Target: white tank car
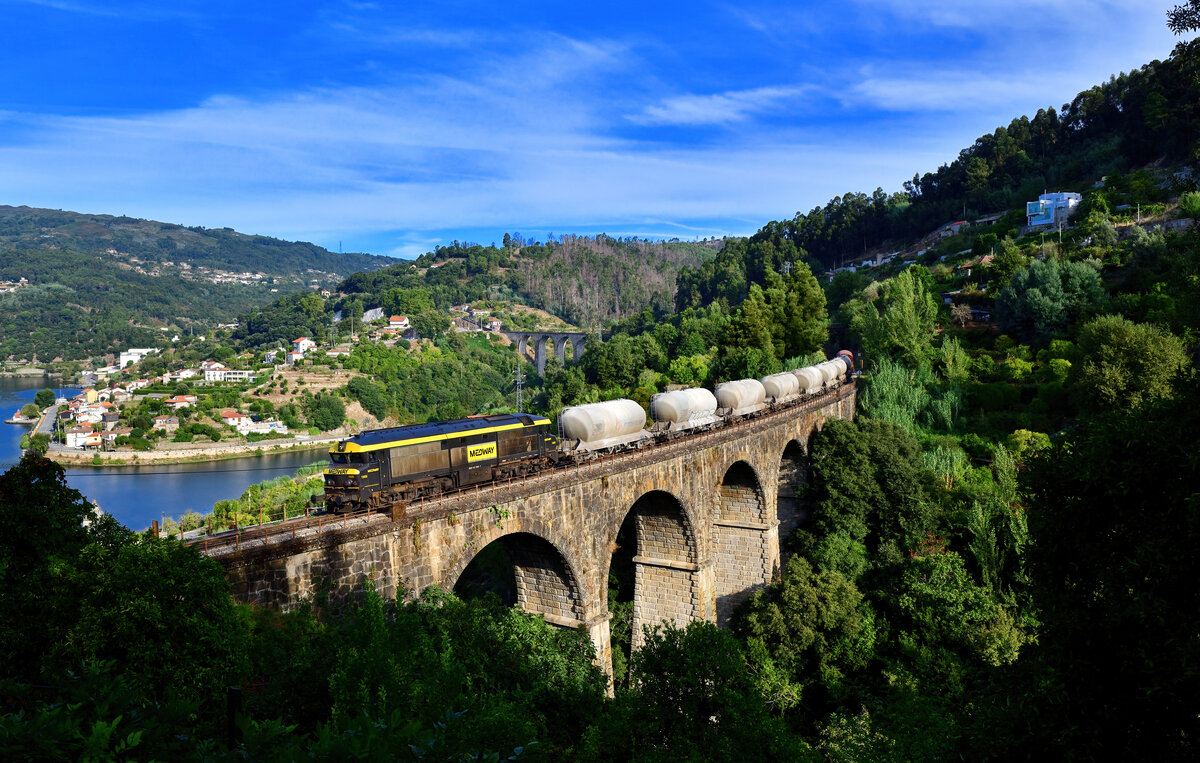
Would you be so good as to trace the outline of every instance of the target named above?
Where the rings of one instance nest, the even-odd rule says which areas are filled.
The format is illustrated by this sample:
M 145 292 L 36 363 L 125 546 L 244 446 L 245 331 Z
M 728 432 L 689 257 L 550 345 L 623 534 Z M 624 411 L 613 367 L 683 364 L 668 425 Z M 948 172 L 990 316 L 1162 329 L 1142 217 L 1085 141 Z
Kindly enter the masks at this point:
M 822 390 L 824 382 L 824 376 L 816 366 L 802 367 L 791 372 L 797 379 L 800 390 L 803 394 L 816 394 Z
M 799 383 L 794 373 L 787 372 L 765 376 L 760 380 L 763 385 L 766 398 L 776 403 L 786 402 L 797 397 L 799 393 Z
M 559 430 L 565 439 L 572 441 L 571 449 L 593 451 L 602 450 L 639 441 L 650 435 L 643 429 L 646 421 L 646 412 L 637 402 L 626 399 L 619 399 L 611 401 L 587 404 L 563 409 L 558 416 Z
M 823 386 L 827 388 L 836 385 L 836 381 L 840 370 L 844 372 L 845 367 L 843 363 L 839 361 L 826 361 L 817 365 L 817 369 L 823 374 Z
M 707 426 L 719 422 L 720 418 L 715 414 L 718 406 L 716 397 L 709 390 L 701 388 L 690 388 L 655 394 L 650 401 L 650 416 L 656 423 L 656 428 L 671 431 L 677 431 Z
M 736 381 L 726 382 L 717 386 L 715 392 L 718 403 L 721 408 L 730 410 L 733 415 L 744 415 L 761 410 L 765 407 L 766 392 L 762 383 L 754 379 L 745 379 Z

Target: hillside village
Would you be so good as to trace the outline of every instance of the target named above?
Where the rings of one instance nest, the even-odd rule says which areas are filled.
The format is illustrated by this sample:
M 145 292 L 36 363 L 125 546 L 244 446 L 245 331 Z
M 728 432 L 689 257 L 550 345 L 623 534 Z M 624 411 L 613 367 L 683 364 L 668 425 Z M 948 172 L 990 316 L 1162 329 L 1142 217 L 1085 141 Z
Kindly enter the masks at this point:
M 311 390 L 325 385 L 301 374 L 336 377 L 337 386 L 346 383 L 353 373 L 342 371 L 339 361 L 350 355 L 353 347 L 363 342 L 403 350 L 422 341 L 406 316 L 384 316 L 380 308 L 364 311 L 358 332 L 341 341 L 331 340 L 320 342 L 306 336 L 296 337 L 287 348 L 270 349 L 260 353 L 244 352 L 223 362 L 213 359 L 147 376 L 139 375 L 142 362 L 161 355 L 164 348 L 131 348 L 121 352 L 113 363 L 80 372 L 85 388 L 72 397 L 60 399 L 43 414 L 52 418 L 54 438 L 50 451 L 140 452 L 164 449 L 183 450 L 213 442 L 252 444 L 267 440 L 286 440 L 305 433 L 316 435 L 323 431 L 343 431 L 343 421 L 325 428 L 303 424 L 293 406 L 304 388 Z M 498 334 L 504 324 L 487 310 L 467 304 L 454 306 L 448 313 L 454 331 Z M 277 413 L 268 397 L 277 382 L 282 393 L 289 377 L 294 379 L 293 395 L 277 395 L 284 413 Z M 237 324 L 220 324 L 217 329 L 237 329 Z

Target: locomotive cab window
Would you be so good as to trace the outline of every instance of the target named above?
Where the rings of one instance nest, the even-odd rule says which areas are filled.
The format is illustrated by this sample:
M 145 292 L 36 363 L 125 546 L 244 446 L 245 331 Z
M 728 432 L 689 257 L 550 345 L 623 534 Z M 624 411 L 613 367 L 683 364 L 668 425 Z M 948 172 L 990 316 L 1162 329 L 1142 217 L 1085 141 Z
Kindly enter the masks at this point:
M 336 464 L 344 464 L 348 463 L 346 455 L 340 453 L 331 454 L 332 461 Z

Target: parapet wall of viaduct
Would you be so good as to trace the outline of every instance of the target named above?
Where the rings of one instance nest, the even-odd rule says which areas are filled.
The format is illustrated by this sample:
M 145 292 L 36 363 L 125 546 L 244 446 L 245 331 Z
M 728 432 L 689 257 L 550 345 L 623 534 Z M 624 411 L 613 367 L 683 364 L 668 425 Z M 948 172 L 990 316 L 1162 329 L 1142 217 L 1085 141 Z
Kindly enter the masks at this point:
M 326 584 L 335 598 L 357 592 L 368 578 L 385 597 L 414 596 L 430 585 L 452 590 L 475 555 L 491 543 L 501 542 L 513 563 L 518 605 L 558 626 L 586 628 L 596 645 L 599 663 L 611 673 L 607 586 L 619 532 L 632 513 L 635 531 L 632 551 L 634 570 L 634 639 L 637 646 L 644 625 L 706 619 L 724 626 L 735 606 L 777 576 L 780 565 L 780 500 L 784 501 L 785 527 L 796 513 L 797 480 L 805 479 L 810 436 L 829 418 L 853 418 L 856 388 L 849 384 L 803 404 L 725 428 L 559 470 L 520 482 L 454 495 L 410 509 L 398 519 L 383 515 L 300 537 L 275 537 L 257 547 L 209 552 L 226 567 L 236 598 L 244 602 L 288 608 Z

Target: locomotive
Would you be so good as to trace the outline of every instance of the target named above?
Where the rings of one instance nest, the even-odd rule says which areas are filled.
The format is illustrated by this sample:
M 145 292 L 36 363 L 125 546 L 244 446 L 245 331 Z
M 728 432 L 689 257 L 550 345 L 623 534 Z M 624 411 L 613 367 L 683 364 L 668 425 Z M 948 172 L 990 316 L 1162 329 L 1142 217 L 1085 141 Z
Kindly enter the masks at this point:
M 576 462 L 604 453 L 628 450 L 706 430 L 791 405 L 842 384 L 855 368 L 852 355 L 843 350 L 833 360 L 758 379 L 745 379 L 718 384 L 713 392 L 699 387 L 654 394 L 649 405 L 653 426 L 646 430 L 646 411 L 635 401 L 623 399 L 564 408 L 559 415 L 556 432 L 550 432 L 550 418 L 528 414 L 500 414 L 365 431 L 337 443 L 330 451 L 332 466 L 325 471 L 325 505 L 333 511 L 381 508 L 398 502 L 405 503 L 489 481 L 524 476 L 561 463 Z
M 558 439 L 549 430 L 549 418 L 525 414 L 497 414 L 471 418 L 365 431 L 337 443 L 329 452 L 333 466 L 325 471 L 325 495 L 327 508 L 337 511 L 347 508 L 379 508 L 397 501 L 407 502 L 482 482 L 525 475 L 545 467 L 558 454 Z

